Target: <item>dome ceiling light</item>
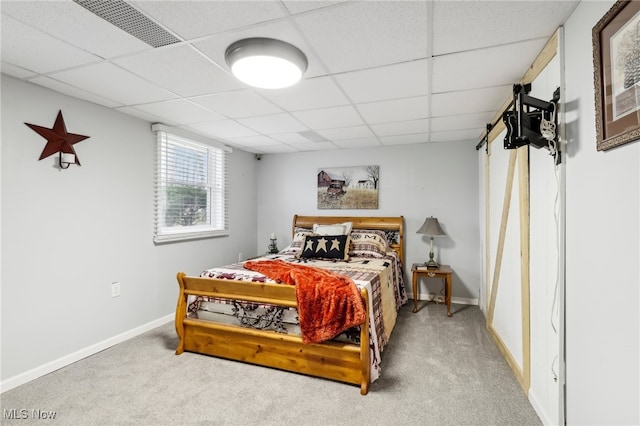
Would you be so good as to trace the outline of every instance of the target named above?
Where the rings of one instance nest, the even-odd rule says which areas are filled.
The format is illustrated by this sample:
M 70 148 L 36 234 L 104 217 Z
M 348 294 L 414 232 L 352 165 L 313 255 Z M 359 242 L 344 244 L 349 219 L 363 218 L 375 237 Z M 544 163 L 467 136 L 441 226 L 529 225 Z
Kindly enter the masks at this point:
M 225 59 L 232 72 L 240 81 L 255 87 L 267 89 L 277 89 L 291 86 L 299 82 L 309 63 L 304 53 L 296 47 L 288 43 L 279 40 L 267 38 L 247 38 L 235 42 L 228 47 L 225 53 Z

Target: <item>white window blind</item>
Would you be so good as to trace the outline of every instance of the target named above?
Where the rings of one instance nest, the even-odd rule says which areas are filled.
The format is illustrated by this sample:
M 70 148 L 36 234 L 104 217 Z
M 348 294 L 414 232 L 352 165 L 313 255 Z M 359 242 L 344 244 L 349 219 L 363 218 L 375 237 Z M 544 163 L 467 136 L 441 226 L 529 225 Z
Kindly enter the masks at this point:
M 155 190 L 155 229 L 154 242 L 159 243 L 228 235 L 226 150 L 163 130 L 164 126 L 153 125 L 157 136 L 157 160 Z

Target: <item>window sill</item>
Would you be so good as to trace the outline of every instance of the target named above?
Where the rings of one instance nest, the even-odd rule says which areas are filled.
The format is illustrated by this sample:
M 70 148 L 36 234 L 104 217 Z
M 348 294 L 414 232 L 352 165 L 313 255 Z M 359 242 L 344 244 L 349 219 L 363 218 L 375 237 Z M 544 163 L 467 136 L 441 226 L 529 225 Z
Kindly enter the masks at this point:
M 209 231 L 178 233 L 168 234 L 154 235 L 154 244 L 158 245 L 163 244 L 171 243 L 188 241 L 204 239 L 220 237 L 225 237 L 229 235 L 228 229 L 223 231 Z

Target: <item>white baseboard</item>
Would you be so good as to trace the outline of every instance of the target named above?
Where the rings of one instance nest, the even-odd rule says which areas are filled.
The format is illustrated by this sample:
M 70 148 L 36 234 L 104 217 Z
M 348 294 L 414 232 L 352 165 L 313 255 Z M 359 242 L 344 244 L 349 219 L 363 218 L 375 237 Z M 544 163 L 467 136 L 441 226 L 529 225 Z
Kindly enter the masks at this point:
M 176 315 L 172 313 L 166 316 L 150 322 L 80 350 L 23 373 L 0 382 L 0 393 L 3 393 L 14 388 L 57 370 L 120 343 L 144 333 L 169 322 L 174 321 Z
M 452 297 L 452 304 L 474 305 L 478 305 L 479 303 L 479 299 L 467 298 L 456 297 Z M 421 295 L 419 299 L 420 300 L 431 300 L 430 296 L 428 295 Z M 408 294 L 409 299 L 413 299 L 413 294 Z M 444 296 L 438 296 L 443 298 L 444 300 Z
M 452 304 L 457 304 L 474 305 L 478 305 L 480 301 L 476 298 L 477 299 L 468 298 L 452 297 Z
M 529 390 L 528 397 L 531 405 L 543 424 L 543 425 L 548 426 L 552 426 L 558 423 L 551 422 L 549 418 L 545 414 L 542 409 L 542 406 L 538 402 L 533 393 Z

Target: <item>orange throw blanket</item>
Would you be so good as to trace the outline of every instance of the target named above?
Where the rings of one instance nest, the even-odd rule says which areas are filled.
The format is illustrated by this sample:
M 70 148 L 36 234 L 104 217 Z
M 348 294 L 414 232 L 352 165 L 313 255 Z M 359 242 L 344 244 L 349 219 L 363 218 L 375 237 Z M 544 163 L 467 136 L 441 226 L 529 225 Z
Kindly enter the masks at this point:
M 347 329 L 365 322 L 366 312 L 360 292 L 354 282 L 350 278 L 323 269 L 285 262 L 281 260 L 263 260 L 261 261 L 248 261 L 243 264 L 245 268 L 259 272 L 276 281 L 296 286 L 296 294 L 300 326 L 304 343 L 316 343 L 331 339 Z

